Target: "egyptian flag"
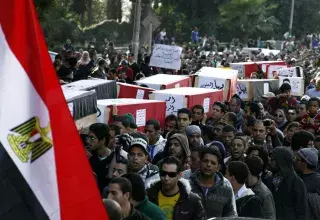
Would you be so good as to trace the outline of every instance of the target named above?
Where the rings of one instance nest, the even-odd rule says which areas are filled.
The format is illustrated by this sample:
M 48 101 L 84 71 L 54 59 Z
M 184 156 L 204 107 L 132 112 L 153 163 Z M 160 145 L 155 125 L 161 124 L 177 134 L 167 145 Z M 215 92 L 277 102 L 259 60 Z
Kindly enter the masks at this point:
M 83 147 L 63 95 L 47 49 L 32 0 L 11 0 L 1 1 L 0 14 L 0 220 L 44 220 L 48 219 L 59 220 L 104 220 L 108 219 Z

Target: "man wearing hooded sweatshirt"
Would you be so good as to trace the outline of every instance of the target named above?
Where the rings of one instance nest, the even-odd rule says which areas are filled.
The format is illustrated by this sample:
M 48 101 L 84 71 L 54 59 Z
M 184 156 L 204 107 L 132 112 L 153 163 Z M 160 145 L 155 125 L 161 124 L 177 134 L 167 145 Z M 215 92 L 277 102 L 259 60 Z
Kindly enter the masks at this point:
M 295 166 L 297 171 L 300 175 L 306 187 L 307 191 L 308 200 L 309 216 L 309 220 L 315 220 L 320 219 L 320 174 L 316 170 L 318 163 L 318 150 L 314 148 L 303 148 L 298 151 L 295 160 Z
M 308 212 L 307 193 L 303 181 L 299 178 L 294 170 L 293 165 L 293 154 L 288 148 L 284 147 L 277 147 L 272 151 L 271 156 L 270 169 L 274 174 L 271 185 L 270 189 L 273 194 L 273 196 L 276 208 L 276 220 L 308 220 Z
M 179 159 L 183 165 L 185 163 L 187 158 L 191 155 L 191 150 L 190 152 L 188 140 L 185 134 L 183 133 L 177 133 L 168 138 L 168 139 L 166 147 L 167 149 L 160 153 L 158 153 L 159 157 L 161 156 L 162 157 L 161 160 L 158 160 L 157 165 L 161 164 L 163 158 L 170 156 L 173 156 Z
M 214 146 L 205 149 L 201 152 L 200 159 L 200 169 L 193 174 L 190 179 L 190 183 L 192 188 L 192 192 L 197 194 L 201 197 L 203 205 L 206 211 L 208 218 L 217 217 L 237 217 L 237 213 L 234 195 L 232 187 L 230 183 L 219 171 L 220 164 L 221 160 L 221 156 L 220 152 L 218 148 Z

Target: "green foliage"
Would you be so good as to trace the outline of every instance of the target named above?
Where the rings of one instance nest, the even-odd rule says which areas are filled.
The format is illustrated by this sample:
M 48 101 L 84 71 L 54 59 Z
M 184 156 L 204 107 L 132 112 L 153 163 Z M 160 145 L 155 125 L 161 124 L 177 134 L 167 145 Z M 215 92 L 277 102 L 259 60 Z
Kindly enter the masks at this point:
M 277 8 L 278 6 L 274 4 L 269 4 L 267 0 L 233 0 L 229 3 L 224 4 L 219 7 L 220 15 L 219 24 L 224 27 L 236 34 L 234 37 L 238 37 L 247 40 L 251 36 L 260 36 L 264 34 L 268 35 L 272 35 L 274 32 L 274 28 L 276 25 L 280 25 L 280 23 L 272 14 L 273 10 Z

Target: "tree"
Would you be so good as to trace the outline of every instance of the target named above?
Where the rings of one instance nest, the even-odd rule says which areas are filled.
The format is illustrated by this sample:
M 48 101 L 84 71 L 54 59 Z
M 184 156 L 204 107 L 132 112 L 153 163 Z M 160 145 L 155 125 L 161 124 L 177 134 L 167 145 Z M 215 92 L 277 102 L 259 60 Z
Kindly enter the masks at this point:
M 229 30 L 233 37 L 238 37 L 247 42 L 248 38 L 253 36 L 270 35 L 274 34 L 275 27 L 281 24 L 273 14 L 274 10 L 279 6 L 275 4 L 271 4 L 266 0 L 231 0 L 231 2 L 223 5 L 219 7 L 220 15 L 219 24 Z

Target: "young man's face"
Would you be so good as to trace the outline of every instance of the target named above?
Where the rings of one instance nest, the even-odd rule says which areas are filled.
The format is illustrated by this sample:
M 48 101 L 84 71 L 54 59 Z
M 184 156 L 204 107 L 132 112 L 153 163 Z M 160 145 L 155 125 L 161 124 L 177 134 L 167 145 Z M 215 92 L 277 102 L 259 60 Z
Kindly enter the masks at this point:
M 306 104 L 301 104 L 297 105 L 297 112 L 299 117 L 301 117 L 305 115 L 307 113 Z
M 160 176 L 162 188 L 162 190 L 167 191 L 174 189 L 176 186 L 181 176 L 181 173 L 178 173 L 177 170 L 177 165 L 175 164 L 163 164 L 160 170 Z
M 108 190 L 109 194 L 108 195 L 108 199 L 114 200 L 114 201 L 118 202 L 120 206 L 123 206 L 129 199 L 129 193 L 127 193 L 123 194 L 119 185 L 115 183 L 112 183 L 108 185 Z
M 182 148 L 181 144 L 178 139 L 174 138 L 173 138 L 169 140 L 169 156 L 174 156 L 179 158 L 180 157 L 183 155 L 183 146 Z
M 252 135 L 254 140 L 257 141 L 263 142 L 265 140 L 267 132 L 266 134 L 266 127 L 262 124 L 258 123 L 260 124 L 255 124 L 253 127 Z
M 120 177 L 126 174 L 127 172 L 127 165 L 122 163 L 115 163 L 114 168 L 113 166 L 112 178 Z
M 232 142 L 231 147 L 231 152 L 232 158 L 236 160 L 242 157 L 243 156 L 246 149 L 245 148 L 244 142 L 242 140 L 238 139 L 234 139 Z
M 179 113 L 178 116 L 178 128 L 181 130 L 185 130 L 187 126 L 189 126 L 191 122 L 189 118 L 188 114 L 184 113 Z
M 308 111 L 312 114 L 316 114 L 319 108 L 318 102 L 317 101 L 314 101 L 310 102 L 310 103 L 308 107 Z
M 104 143 L 104 141 L 103 140 L 99 140 L 97 136 L 92 132 L 89 132 L 87 139 L 87 147 L 93 151 L 95 151 L 102 147 L 103 147 Z
M 165 130 L 166 132 L 170 132 L 174 130 L 176 127 L 176 121 L 174 120 L 172 121 L 166 121 L 165 124 Z
M 200 171 L 202 175 L 207 176 L 213 176 L 219 169 L 219 163 L 218 159 L 215 155 L 209 154 L 205 154 L 201 160 L 200 163 Z
M 146 125 L 145 128 L 145 133 L 148 137 L 150 143 L 155 143 L 158 139 L 158 132 L 155 130 L 154 125 Z
M 134 171 L 132 172 L 137 172 L 141 170 L 145 165 L 148 159 L 148 156 L 147 156 L 145 151 L 139 146 L 134 146 L 132 147 L 131 147 L 128 153 L 128 159 L 130 170 Z
M 214 105 L 212 111 L 212 118 L 216 119 L 220 119 L 224 114 L 222 111 L 221 107 L 217 105 Z
M 202 109 L 194 108 L 192 111 L 192 120 L 195 121 L 201 121 L 203 117 L 203 114 Z

